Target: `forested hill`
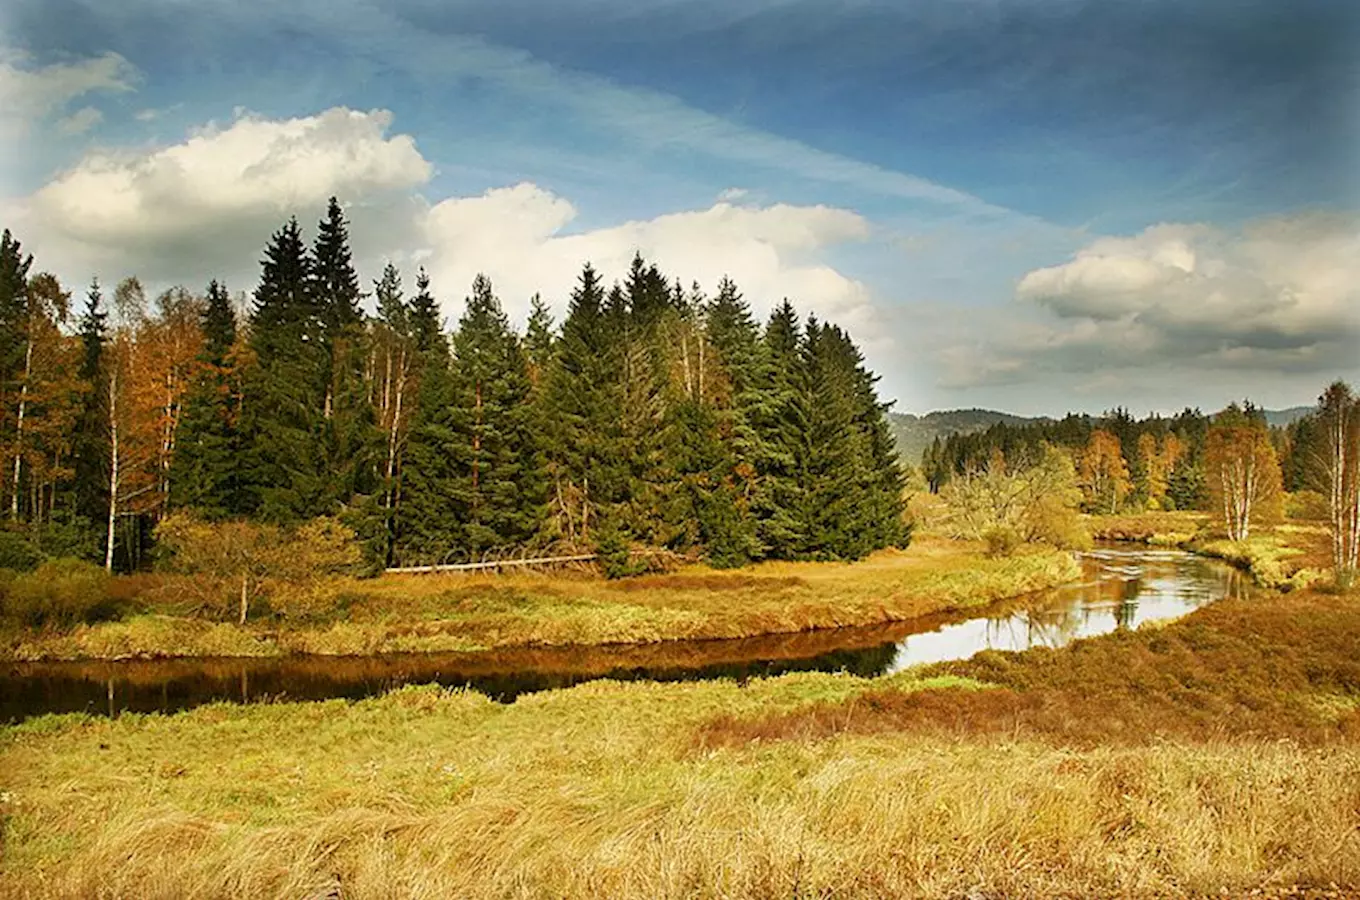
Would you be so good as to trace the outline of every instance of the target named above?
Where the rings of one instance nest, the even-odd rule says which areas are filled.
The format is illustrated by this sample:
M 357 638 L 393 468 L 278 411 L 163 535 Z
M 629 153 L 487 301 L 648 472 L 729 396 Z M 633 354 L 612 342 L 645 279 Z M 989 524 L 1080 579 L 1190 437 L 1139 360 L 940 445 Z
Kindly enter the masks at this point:
M 920 464 L 922 455 L 936 437 L 943 439 L 955 434 L 969 434 L 985 430 L 995 424 L 1022 425 L 1048 420 L 1041 418 L 1029 418 L 998 411 L 975 409 L 937 411 L 921 416 L 905 413 L 889 413 L 889 425 L 902 461 L 914 466 Z
M 1287 427 L 1307 415 L 1317 410 L 1312 406 L 1298 406 L 1280 410 L 1263 410 L 1267 424 L 1273 427 Z
M 973 408 L 969 409 L 935 411 L 922 416 L 906 413 L 890 413 L 887 419 L 902 462 L 915 466 L 920 465 L 923 454 L 937 436 L 942 440 L 956 434 L 971 434 L 983 431 L 998 423 L 1014 426 L 1056 421 L 1048 417 L 1025 417 L 999 411 Z M 1287 427 L 1314 410 L 1313 406 L 1297 406 L 1279 410 L 1262 410 L 1267 424 L 1273 427 Z

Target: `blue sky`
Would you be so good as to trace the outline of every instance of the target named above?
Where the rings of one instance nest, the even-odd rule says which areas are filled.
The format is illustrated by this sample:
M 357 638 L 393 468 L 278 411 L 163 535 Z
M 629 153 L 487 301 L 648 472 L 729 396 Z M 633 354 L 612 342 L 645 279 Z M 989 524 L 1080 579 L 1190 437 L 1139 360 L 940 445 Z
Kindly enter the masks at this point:
M 1328 380 L 1360 372 L 1356 141 L 1360 127 L 1359 16 L 1347 2 L 989 0 L 907 3 L 635 0 L 363 3 L 305 0 L 286 9 L 247 2 L 10 0 L 3 19 L 6 161 L 0 209 L 39 261 L 70 283 L 138 274 L 151 284 L 198 283 L 217 275 L 248 291 L 259 246 L 286 213 L 313 221 L 330 192 L 350 206 L 358 257 L 374 277 L 383 259 L 429 266 L 452 319 L 472 273 L 487 269 L 513 313 L 537 290 L 562 309 L 576 252 L 612 270 L 639 248 L 686 281 L 732 272 L 761 313 L 782 297 L 850 326 L 902 410 L 984 405 L 1038 414 L 1069 409 L 1215 407 L 1245 394 L 1273 406 L 1310 401 Z

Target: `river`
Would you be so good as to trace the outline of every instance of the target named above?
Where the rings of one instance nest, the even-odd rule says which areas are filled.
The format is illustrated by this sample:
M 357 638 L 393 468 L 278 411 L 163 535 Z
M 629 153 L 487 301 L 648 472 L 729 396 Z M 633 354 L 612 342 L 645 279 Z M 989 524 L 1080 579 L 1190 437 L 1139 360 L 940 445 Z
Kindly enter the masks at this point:
M 473 688 L 506 703 L 525 693 L 563 687 L 594 679 L 678 681 L 723 678 L 742 680 L 794 671 L 844 671 L 872 677 L 923 664 L 967 658 L 984 649 L 1020 651 L 1036 647 L 1058 647 L 1077 639 L 1182 616 L 1203 605 L 1248 590 L 1245 576 L 1228 566 L 1184 552 L 1115 545 L 1080 554 L 1083 576 L 1078 582 L 998 606 L 962 614 L 933 616 L 883 627 L 843 629 L 736 640 L 694 641 L 622 646 L 512 649 L 481 653 L 340 657 L 239 658 L 98 662 L 7 663 L 0 671 L 0 721 L 15 721 L 46 713 L 83 712 L 112 716 L 124 712 L 171 712 L 213 702 L 256 702 L 369 697 L 406 684 L 435 683 Z

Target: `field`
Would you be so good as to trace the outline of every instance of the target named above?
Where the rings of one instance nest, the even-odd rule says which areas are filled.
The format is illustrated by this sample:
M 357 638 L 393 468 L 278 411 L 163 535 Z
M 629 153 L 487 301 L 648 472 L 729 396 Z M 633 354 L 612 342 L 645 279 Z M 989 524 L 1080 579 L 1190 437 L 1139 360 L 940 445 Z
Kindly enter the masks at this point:
M 367 701 L 206 707 L 174 716 L 48 717 L 0 731 L 4 835 L 0 897 L 731 897 L 1288 896 L 1345 897 L 1360 889 L 1360 599 L 1302 589 L 1216 603 L 1180 621 L 1023 654 L 995 653 L 879 679 L 807 673 L 739 683 L 660 684 L 596 682 L 499 706 L 475 694 L 416 687 Z
M 668 574 L 611 581 L 588 575 L 559 574 L 391 576 L 276 586 L 269 613 L 242 627 L 201 616 L 176 615 L 177 582 L 168 578 L 145 590 L 141 611 L 122 620 L 82 626 L 63 632 L 9 634 L 5 645 L 10 659 L 105 659 L 192 656 L 272 656 L 292 653 L 354 655 L 388 652 L 461 651 L 522 646 L 593 645 L 757 636 L 849 626 L 879 625 L 982 605 L 1061 584 L 1079 574 L 1068 553 L 1038 550 L 1007 559 L 986 559 L 977 545 L 926 538 L 904 551 L 882 551 L 859 563 L 768 563 L 731 572 L 692 567 Z

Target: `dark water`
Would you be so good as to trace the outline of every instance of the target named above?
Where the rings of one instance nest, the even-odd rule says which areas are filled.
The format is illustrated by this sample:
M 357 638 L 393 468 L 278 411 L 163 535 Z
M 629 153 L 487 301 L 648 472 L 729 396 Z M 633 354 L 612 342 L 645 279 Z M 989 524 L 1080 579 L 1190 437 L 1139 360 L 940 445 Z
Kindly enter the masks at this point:
M 1244 578 L 1234 569 L 1178 551 L 1106 548 L 1082 555 L 1083 577 L 1079 582 L 974 616 L 935 616 L 883 627 L 839 630 L 728 641 L 702 641 L 614 647 L 521 649 L 472 654 L 438 654 L 359 657 L 314 657 L 103 662 L 11 663 L 0 669 L 0 721 L 15 721 L 38 714 L 77 711 L 116 716 L 121 711 L 153 712 L 181 710 L 208 703 L 369 697 L 405 684 L 435 683 L 473 688 L 506 703 L 525 693 L 563 687 L 594 679 L 678 681 L 724 678 L 741 680 L 796 671 L 843 671 L 871 677 L 926 663 L 966 658 L 983 649 L 1022 650 L 1038 646 L 1057 647 L 1077 639 L 1185 614 L 1206 603 L 1245 591 Z

